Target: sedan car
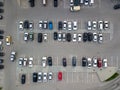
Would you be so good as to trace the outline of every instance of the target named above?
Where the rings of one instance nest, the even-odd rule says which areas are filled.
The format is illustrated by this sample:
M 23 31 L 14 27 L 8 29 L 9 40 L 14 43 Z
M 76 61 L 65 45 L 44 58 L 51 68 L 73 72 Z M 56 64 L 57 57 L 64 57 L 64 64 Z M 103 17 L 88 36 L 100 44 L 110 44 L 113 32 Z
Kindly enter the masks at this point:
M 107 59 L 105 57 L 103 60 L 103 67 L 107 68 L 106 67 L 108 66 L 107 61 Z
M 88 58 L 84 57 L 82 59 L 82 66 L 85 67 L 89 64 L 87 64 L 87 59 Z
M 66 39 L 69 43 L 71 41 L 72 37 L 71 38 L 71 33 L 67 33 L 66 35 Z
M 53 74 L 54 73 L 50 72 L 48 74 L 48 79 L 51 80 L 52 80 L 53 76 Z
M 25 84 L 26 82 L 26 75 L 24 74 L 22 74 L 21 79 L 21 84 Z
M 82 40 L 82 34 L 79 33 L 77 36 L 78 40 L 78 42 L 81 42 Z
M 67 21 L 64 21 L 63 24 L 63 30 L 67 30 Z
M 14 51 L 12 51 L 10 57 L 10 61 L 14 62 L 14 61 L 16 58 L 16 52 Z
M 43 34 L 42 33 L 38 33 L 38 43 L 42 43 L 43 39 Z
M 73 30 L 77 30 L 78 28 L 78 22 L 77 21 L 73 21 Z
M 98 42 L 101 43 L 103 42 L 103 35 L 104 34 L 100 33 L 98 35 Z
M 92 58 L 93 63 L 93 67 L 97 67 L 97 58 L 95 57 Z
M 44 21 L 43 24 L 43 29 L 48 29 L 48 21 Z
M 120 4 L 115 4 L 117 5 L 114 5 L 113 9 L 115 10 L 120 9 Z
M 42 67 L 46 67 L 47 63 L 46 64 L 47 60 L 47 57 L 42 57 Z
M 30 68 L 33 67 L 33 57 L 29 57 L 29 59 L 28 64 Z
M 58 24 L 58 30 L 62 30 L 63 26 L 63 25 L 62 21 L 59 21 Z
M 97 23 L 98 22 L 94 21 L 92 23 L 92 30 L 97 30 Z
M 54 40 L 58 40 L 58 33 L 56 32 L 54 32 L 53 36 Z
M 28 41 L 29 34 L 26 32 L 24 34 L 24 41 Z
M 93 41 L 93 33 L 89 32 L 87 33 L 88 35 L 88 40 L 89 42 Z
M 97 33 L 93 33 L 93 42 L 97 42 L 98 41 L 98 37 Z
M 72 22 L 70 21 L 68 21 L 68 28 L 67 26 L 68 30 L 72 30 L 73 26 L 72 27 Z
M 34 27 L 33 22 L 30 22 L 29 25 L 29 29 L 32 30 L 33 30 Z
M 83 36 L 83 42 L 86 42 L 88 39 L 88 33 L 84 32 L 82 38 Z
M 62 40 L 65 41 L 66 41 L 66 33 L 63 33 L 62 36 Z
M 0 57 L 2 57 L 6 54 L 4 52 L 0 52 Z
M 49 26 L 49 30 L 53 30 L 53 22 L 51 21 L 49 21 L 48 26 Z
M 92 23 L 93 22 L 89 21 L 87 23 L 87 30 L 92 30 Z
M 62 79 L 62 72 L 58 72 L 58 80 L 61 81 Z
M 4 69 L 4 65 L 0 65 L 0 70 Z
M 76 65 L 76 57 L 74 57 L 76 56 L 72 57 L 72 66 L 75 67 Z
M 104 29 L 104 25 L 103 21 L 100 21 L 99 20 L 98 25 L 99 30 L 103 30 Z
M 66 58 L 63 58 L 62 61 L 63 66 L 66 67 L 67 66 L 67 62 Z
M 5 61 L 3 59 L 0 59 L 0 64 L 1 64 Z
M 47 82 L 48 77 L 47 79 L 47 73 L 44 72 L 43 75 L 43 82 Z
M 24 29 L 29 29 L 29 21 L 27 20 L 25 20 L 23 24 Z
M 43 21 L 39 21 L 39 26 L 40 30 L 43 29 Z
M 73 34 L 73 42 L 76 42 L 77 40 L 77 34 Z
M 48 57 L 47 60 L 48 65 L 51 66 L 52 66 L 52 57 Z
M 91 58 L 87 58 L 88 68 L 91 68 L 92 66 L 92 59 Z
M 35 33 L 31 32 L 29 34 L 29 40 L 33 41 L 34 39 L 34 34 Z
M 46 41 L 47 41 L 47 37 L 48 39 L 47 34 L 48 33 L 44 33 L 43 36 L 43 40 Z
M 20 66 L 24 65 L 23 64 L 24 57 L 23 59 L 22 57 L 18 59 L 20 60 L 18 61 L 19 65 Z
M 23 30 L 23 21 L 20 21 L 19 24 L 19 30 Z
M 58 7 L 58 0 L 54 0 L 54 7 Z
M 102 62 L 101 58 L 98 58 L 97 60 L 97 64 L 98 68 L 101 68 L 102 66 Z
M 24 58 L 23 62 L 23 66 L 27 66 L 27 60 L 29 59 L 25 58 Z
M 58 41 L 62 41 L 62 33 L 58 33 Z
M 6 36 L 6 44 L 7 46 L 11 45 L 12 40 L 11 36 Z
M 38 79 L 38 75 L 35 71 L 33 74 L 33 82 L 35 82 L 36 83 Z
M 43 78 L 43 76 L 42 72 L 38 72 L 38 82 L 42 82 Z
M 104 28 L 105 30 L 109 29 L 109 22 L 108 21 L 104 21 Z

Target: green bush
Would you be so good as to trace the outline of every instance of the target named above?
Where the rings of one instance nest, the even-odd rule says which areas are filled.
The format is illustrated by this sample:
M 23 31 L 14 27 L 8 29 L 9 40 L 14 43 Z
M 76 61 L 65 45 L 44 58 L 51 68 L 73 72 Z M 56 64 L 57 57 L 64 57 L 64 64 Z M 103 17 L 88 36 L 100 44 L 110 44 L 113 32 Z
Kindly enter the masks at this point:
M 109 78 L 106 80 L 105 79 L 106 83 L 108 81 L 110 81 L 114 79 L 118 76 L 120 75 L 117 73 L 116 73 L 114 74 Z
M 0 90 L 2 90 L 2 87 L 0 87 Z

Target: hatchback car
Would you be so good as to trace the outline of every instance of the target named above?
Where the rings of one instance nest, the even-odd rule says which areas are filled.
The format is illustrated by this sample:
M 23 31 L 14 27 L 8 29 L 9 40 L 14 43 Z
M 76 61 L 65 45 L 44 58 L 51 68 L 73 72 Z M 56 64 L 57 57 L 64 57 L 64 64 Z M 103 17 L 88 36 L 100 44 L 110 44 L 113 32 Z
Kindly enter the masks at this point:
M 62 72 L 58 72 L 58 80 L 61 81 L 62 79 Z
M 47 65 L 46 61 L 47 63 L 47 57 L 42 57 L 42 67 L 44 67 L 44 69 Z
M 42 72 L 38 72 L 38 82 L 42 82 L 43 78 L 43 73 Z
M 26 82 L 26 75 L 24 74 L 22 74 L 21 79 L 21 84 L 25 84 Z
M 51 66 L 52 66 L 52 57 L 48 57 L 47 60 L 48 65 Z
M 53 22 L 51 21 L 50 20 L 48 24 L 49 26 L 49 30 L 53 30 Z
M 35 71 L 33 74 L 33 82 L 37 82 L 38 78 L 38 75 Z
M 66 58 L 63 58 L 62 61 L 63 66 L 66 67 L 67 66 L 67 62 Z

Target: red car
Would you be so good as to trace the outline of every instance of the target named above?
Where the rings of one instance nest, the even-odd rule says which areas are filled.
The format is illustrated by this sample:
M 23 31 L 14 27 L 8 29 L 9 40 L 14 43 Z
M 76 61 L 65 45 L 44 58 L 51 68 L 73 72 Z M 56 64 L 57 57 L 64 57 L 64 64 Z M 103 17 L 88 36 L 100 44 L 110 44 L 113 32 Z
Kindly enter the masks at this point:
M 98 68 L 101 68 L 102 66 L 102 62 L 101 58 L 98 58 L 97 60 L 97 64 Z
M 62 72 L 58 72 L 58 80 L 61 81 L 62 79 Z

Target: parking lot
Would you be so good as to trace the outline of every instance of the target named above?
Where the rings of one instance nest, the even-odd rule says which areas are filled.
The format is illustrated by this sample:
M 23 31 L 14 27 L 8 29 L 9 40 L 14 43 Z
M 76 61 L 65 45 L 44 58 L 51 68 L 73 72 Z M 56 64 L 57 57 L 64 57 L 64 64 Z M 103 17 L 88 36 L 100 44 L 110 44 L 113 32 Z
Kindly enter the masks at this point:
M 69 11 L 69 5 L 68 0 L 60 0 L 58 8 L 54 8 L 52 3 L 51 0 L 48 0 L 48 5 L 44 8 L 39 1 L 40 0 L 36 0 L 36 7 L 32 8 L 27 7 L 26 9 L 22 8 L 19 7 L 16 1 L 11 0 L 9 1 L 5 1 L 5 10 L 6 8 L 5 17 L 6 17 L 4 21 L 3 20 L 1 26 L 5 31 L 5 36 L 10 35 L 12 36 L 12 42 L 11 46 L 5 46 L 5 60 L 6 58 L 5 65 L 5 69 L 4 73 L 0 72 L 1 76 L 5 76 L 5 81 L 2 81 L 5 85 L 5 90 L 23 90 L 21 89 L 32 90 L 33 90 L 34 87 L 37 90 L 41 87 L 42 90 L 45 89 L 62 90 L 68 88 L 70 88 L 70 90 L 74 89 L 79 90 L 77 89 L 81 88 L 81 90 L 89 90 L 92 88 L 97 87 L 104 85 L 104 83 L 100 81 L 100 80 L 96 72 L 101 69 L 96 68 L 92 68 L 88 69 L 87 67 L 82 67 L 81 64 L 82 57 L 89 57 L 91 58 L 95 56 L 97 57 L 106 58 L 108 59 L 108 67 L 119 67 L 119 41 L 118 43 L 119 37 L 119 26 L 120 24 L 118 19 L 119 15 L 119 12 L 112 11 L 112 7 L 113 3 L 112 3 L 108 0 L 96 0 L 94 5 L 90 7 L 81 6 L 81 12 L 77 12 L 73 13 Z M 86 22 L 89 20 L 93 21 L 93 20 L 97 21 L 104 20 L 102 21 L 108 20 L 110 23 L 110 29 L 102 32 L 104 40 L 102 44 L 91 42 L 85 42 L 87 43 L 82 42 L 78 43 L 79 42 L 64 42 L 54 41 L 53 38 L 53 32 L 58 31 L 57 28 L 58 21 L 65 21 L 63 20 L 70 21 L 78 21 L 78 30 L 76 31 L 61 31 L 59 32 L 69 33 L 67 32 L 74 33 L 81 33 L 88 32 L 86 29 Z M 29 30 L 25 30 L 21 31 L 18 29 L 19 21 L 25 21 L 23 20 L 28 20 L 34 22 L 34 30 L 33 28 L 34 36 L 34 41 L 30 41 L 26 42 L 22 39 L 24 39 L 24 32 L 30 32 Z M 53 73 L 53 80 L 49 81 L 46 83 L 33 83 L 32 80 L 32 73 L 35 72 L 48 72 L 52 71 Z M 21 57 L 30 57 L 30 56 L 34 58 L 33 64 L 33 68 L 25 67 L 20 67 L 18 64 L 18 59 Z M 53 24 L 54 28 L 52 31 L 48 30 L 42 31 L 39 30 L 38 24 L 40 20 L 44 20 L 53 21 Z M 43 56 L 52 56 L 53 58 L 53 66 L 51 67 L 47 66 L 46 68 L 41 67 L 40 65 L 40 61 Z M 37 34 L 41 32 L 42 33 L 46 33 L 48 34 L 48 38 L 47 42 L 38 43 L 37 40 Z M 10 52 L 12 51 L 16 51 L 17 53 L 17 57 L 15 62 L 10 62 Z M 77 64 L 76 68 L 72 67 L 71 59 L 72 55 L 77 57 Z M 20 78 L 22 74 L 26 74 L 26 83 L 25 85 L 21 85 Z M 58 81 L 58 79 L 57 75 L 59 71 L 63 71 L 63 79 L 62 81 Z M 63 56 L 67 58 L 67 67 L 63 67 L 62 64 L 62 60 Z M 100 33 L 98 32 L 100 31 L 95 31 L 96 32 Z M 113 16 L 115 15 L 116 17 Z M 0 81 L 1 83 L 1 81 L 3 78 Z M 88 87 L 85 86 L 87 85 Z

